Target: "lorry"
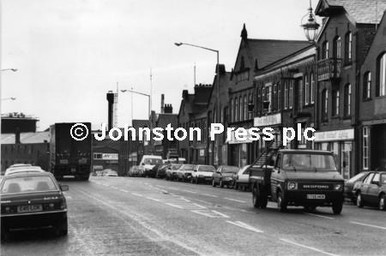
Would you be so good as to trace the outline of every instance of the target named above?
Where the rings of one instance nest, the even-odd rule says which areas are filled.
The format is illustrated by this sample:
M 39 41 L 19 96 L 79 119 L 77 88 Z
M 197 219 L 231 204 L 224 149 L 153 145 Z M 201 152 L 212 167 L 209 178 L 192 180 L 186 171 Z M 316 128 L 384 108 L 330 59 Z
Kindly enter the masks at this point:
M 282 212 L 287 211 L 287 206 L 302 206 L 308 211 L 314 211 L 316 207 L 325 206 L 332 207 L 333 214 L 340 214 L 342 210 L 344 199 L 344 179 L 337 170 L 333 153 L 328 151 L 299 149 L 280 149 L 282 148 L 268 149 L 250 166 L 250 174 L 249 178 L 252 194 L 252 200 L 254 208 L 266 208 L 268 201 L 276 202 L 278 210 Z
M 73 137 L 70 133 L 71 128 L 79 123 L 56 123 L 50 126 L 50 172 L 59 180 L 63 178 L 63 176 L 74 176 L 75 179 L 87 181 L 90 175 L 92 164 L 92 137 L 90 133 L 91 131 L 91 123 L 82 123 L 82 128 L 88 134 L 84 139 L 80 140 Z M 77 131 L 78 134 L 82 132 Z

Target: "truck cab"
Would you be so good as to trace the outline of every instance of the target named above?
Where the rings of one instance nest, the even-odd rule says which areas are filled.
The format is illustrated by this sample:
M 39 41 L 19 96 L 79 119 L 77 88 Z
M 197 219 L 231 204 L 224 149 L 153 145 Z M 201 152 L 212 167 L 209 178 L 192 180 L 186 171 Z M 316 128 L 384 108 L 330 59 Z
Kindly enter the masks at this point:
M 344 187 L 344 180 L 337 170 L 332 152 L 317 150 L 280 149 L 268 159 L 265 165 L 251 167 L 250 180 L 252 188 L 254 206 L 260 208 L 265 208 L 268 200 L 276 202 L 280 211 L 286 211 L 288 206 L 302 206 L 309 210 L 313 210 L 317 207 L 322 206 L 331 206 L 335 215 L 341 213 L 344 199 L 343 193 Z

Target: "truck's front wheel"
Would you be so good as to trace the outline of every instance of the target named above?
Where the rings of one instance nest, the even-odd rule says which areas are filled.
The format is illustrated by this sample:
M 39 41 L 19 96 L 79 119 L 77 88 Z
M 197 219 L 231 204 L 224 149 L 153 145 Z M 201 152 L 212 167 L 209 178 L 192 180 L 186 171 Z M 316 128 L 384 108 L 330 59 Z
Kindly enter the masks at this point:
M 252 200 L 254 208 L 258 208 L 260 207 L 259 194 L 258 189 L 256 185 L 254 185 L 252 189 Z
M 332 206 L 333 213 L 336 215 L 339 215 L 342 211 L 343 206 L 343 202 L 334 202 Z
M 285 212 L 287 209 L 287 203 L 284 199 L 284 197 L 281 191 L 279 191 L 277 195 L 277 205 L 280 212 Z

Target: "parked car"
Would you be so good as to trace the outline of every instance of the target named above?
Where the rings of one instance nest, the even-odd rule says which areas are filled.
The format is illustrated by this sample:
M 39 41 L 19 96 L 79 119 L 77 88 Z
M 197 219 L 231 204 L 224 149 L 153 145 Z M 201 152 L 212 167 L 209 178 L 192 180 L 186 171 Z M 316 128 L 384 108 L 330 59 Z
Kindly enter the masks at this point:
M 166 170 L 166 179 L 169 180 L 176 180 L 177 178 L 177 170 L 180 168 L 182 164 L 176 164 L 178 163 L 172 164 L 174 163 L 170 164 L 169 164 L 168 168 Z
M 118 175 L 117 171 L 110 169 L 107 169 L 103 170 L 103 176 L 114 177 L 118 177 Z
M 195 183 L 197 184 L 201 182 L 203 182 L 208 183 L 212 181 L 212 178 L 213 174 L 216 170 L 214 166 L 210 165 L 195 165 L 192 175 L 191 183 Z
M 139 165 L 139 167 L 143 174 L 143 176 L 154 177 L 156 176 L 156 174 L 153 170 L 153 167 L 156 165 L 162 164 L 163 162 L 162 157 L 157 155 L 143 155 L 143 156 Z
M 354 176 L 345 182 L 344 189 L 344 194 L 345 198 L 351 200 L 355 205 L 356 203 L 356 193 L 359 186 L 360 188 L 360 183 L 362 182 L 369 173 L 369 171 L 364 171 L 366 172 L 362 172 Z
M 212 178 L 212 186 L 214 187 L 218 184 L 221 188 L 225 185 L 228 187 L 233 187 L 234 184 L 233 179 L 233 175 L 237 173 L 239 170 L 239 168 L 235 166 L 233 166 L 221 165 L 223 166 L 219 166 L 217 170 L 213 173 Z
M 242 190 L 247 190 L 249 187 L 249 175 L 250 171 L 249 169 L 250 165 L 245 165 L 247 166 L 242 167 L 235 176 L 235 183 L 234 187 L 236 190 L 240 188 L 244 189 Z
M 11 167 L 7 168 L 4 174 L 4 176 L 11 175 L 19 173 L 34 172 L 46 172 L 39 166 L 23 165 L 19 165 L 21 166 Z
M 139 167 L 139 166 L 136 165 L 131 167 L 130 168 L 127 175 L 130 177 L 134 177 L 143 176 L 142 171 Z
M 379 172 L 375 171 L 369 173 L 365 178 L 358 189 L 357 194 L 356 203 L 359 208 L 361 208 L 366 205 L 371 206 L 378 206 L 379 209 L 385 211 L 386 209 L 386 171 Z
M 194 169 L 194 165 L 192 164 L 183 164 L 177 171 L 177 179 L 180 181 L 184 181 L 184 182 L 191 179 L 192 173 Z
M 53 228 L 57 236 L 66 235 L 68 231 L 67 220 L 67 208 L 66 199 L 62 191 L 68 190 L 68 185 L 59 185 L 53 175 L 48 172 L 30 172 L 26 173 L 20 173 L 4 176 L 0 184 L 1 206 L 1 239 L 7 239 L 11 231 L 23 229 Z
M 160 178 L 162 179 L 166 177 L 166 171 L 170 164 L 164 163 L 163 164 L 157 165 L 153 168 L 156 168 L 155 173 L 156 171 L 156 178 Z

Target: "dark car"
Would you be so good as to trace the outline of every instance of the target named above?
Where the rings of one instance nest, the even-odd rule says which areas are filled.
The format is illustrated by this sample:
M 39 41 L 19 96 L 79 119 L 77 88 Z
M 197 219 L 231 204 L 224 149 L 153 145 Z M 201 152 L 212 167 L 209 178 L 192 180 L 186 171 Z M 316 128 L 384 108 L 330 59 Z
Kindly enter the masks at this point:
M 369 173 L 367 170 L 366 172 L 362 172 L 356 175 L 345 182 L 344 189 L 344 194 L 345 198 L 351 200 L 355 205 L 356 201 L 356 192 L 357 188 L 367 175 Z
M 57 236 L 67 235 L 68 230 L 67 217 L 67 206 L 65 197 L 62 191 L 68 190 L 68 185 L 59 185 L 53 175 L 48 172 L 36 172 L 34 173 L 23 173 L 6 176 L 5 175 L 0 184 L 1 206 L 1 237 L 3 240 L 7 239 L 10 231 L 18 230 L 42 228 L 53 228 Z
M 219 166 L 217 170 L 213 173 L 212 180 L 212 185 L 214 188 L 217 184 L 221 187 L 224 187 L 225 184 L 228 187 L 233 187 L 234 185 L 234 183 L 233 176 L 238 173 L 239 169 L 239 168 L 235 166 L 231 166 L 221 165 L 223 166 Z
M 153 168 L 156 173 L 156 178 L 160 178 L 162 179 L 166 177 L 166 171 L 170 164 L 164 163 L 163 164 L 159 164 L 154 166 Z
M 169 180 L 176 180 L 177 178 L 177 171 L 181 166 L 183 164 L 179 164 L 171 163 L 173 164 L 169 164 L 169 166 L 166 170 L 166 179 Z
M 371 206 L 378 206 L 379 209 L 385 211 L 386 209 L 385 200 L 386 202 L 386 171 L 379 172 L 375 171 L 369 173 L 365 178 L 358 189 L 357 194 L 357 198 L 356 200 L 357 206 L 361 208 L 366 205 Z

